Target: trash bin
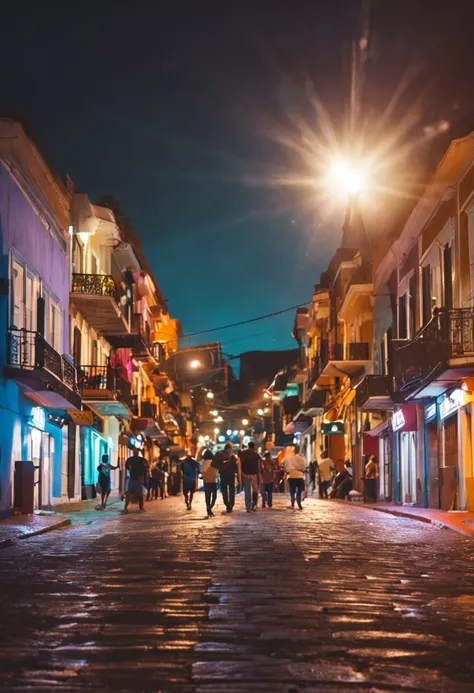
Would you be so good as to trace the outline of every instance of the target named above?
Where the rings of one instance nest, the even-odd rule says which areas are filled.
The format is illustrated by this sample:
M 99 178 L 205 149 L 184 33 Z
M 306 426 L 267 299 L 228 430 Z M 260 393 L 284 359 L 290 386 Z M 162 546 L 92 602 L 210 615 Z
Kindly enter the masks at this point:
M 34 474 L 35 469 L 32 461 L 15 461 L 14 489 L 14 509 L 20 510 L 21 514 L 33 514 L 34 508 L 34 493 L 35 489 Z

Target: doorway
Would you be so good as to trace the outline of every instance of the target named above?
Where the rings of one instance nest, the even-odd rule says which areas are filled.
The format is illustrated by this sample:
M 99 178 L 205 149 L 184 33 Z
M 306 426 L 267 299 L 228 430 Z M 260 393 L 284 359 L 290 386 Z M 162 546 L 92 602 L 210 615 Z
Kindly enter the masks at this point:
M 426 424 L 426 449 L 427 507 L 436 509 L 440 509 L 440 471 L 438 427 L 436 418 Z
M 31 430 L 31 457 L 34 467 L 34 509 L 38 510 L 44 508 L 48 510 L 51 506 L 52 478 L 52 464 L 54 452 L 54 439 L 47 433 L 33 427 Z
M 450 510 L 457 509 L 458 503 L 458 466 L 459 460 L 458 437 L 458 412 L 444 420 L 444 443 L 443 466 L 439 468 L 440 480 L 440 504 L 442 510 Z

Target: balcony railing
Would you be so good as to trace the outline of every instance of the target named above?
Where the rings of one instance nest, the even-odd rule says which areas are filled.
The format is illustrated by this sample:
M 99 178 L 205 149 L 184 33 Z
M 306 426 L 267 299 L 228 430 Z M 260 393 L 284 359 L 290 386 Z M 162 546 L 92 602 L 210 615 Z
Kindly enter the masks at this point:
M 157 415 L 157 408 L 155 403 L 148 401 L 142 401 L 140 405 L 140 416 L 144 418 L 155 419 Z
M 115 281 L 114 277 L 110 275 L 92 274 L 73 274 L 71 292 L 76 293 L 94 296 L 106 296 L 114 298 L 118 303 L 123 293 L 121 285 Z
M 387 375 L 366 375 L 362 381 L 358 386 L 356 392 L 356 403 L 357 407 L 362 407 L 372 398 L 379 398 L 390 397 L 391 393 L 391 378 Z
M 364 342 L 353 342 L 348 344 L 348 360 L 355 361 L 365 361 L 369 360 L 369 344 Z
M 132 402 L 131 391 L 131 385 L 126 379 L 121 376 L 118 370 L 106 365 L 81 365 L 78 371 L 78 382 L 80 391 L 85 398 L 90 397 L 107 397 L 111 395 L 131 406 Z
M 53 375 L 72 390 L 76 390 L 77 380 L 75 367 L 71 364 L 50 345 L 39 332 L 11 327 L 8 332 L 8 364 L 27 370 L 41 370 L 46 371 Z
M 461 308 L 457 309 L 443 309 L 436 311 L 429 323 L 420 330 L 412 340 L 394 340 L 395 352 L 394 358 L 397 383 L 399 390 L 407 389 L 428 379 L 436 373 L 448 359 L 459 357 L 474 356 L 474 308 Z

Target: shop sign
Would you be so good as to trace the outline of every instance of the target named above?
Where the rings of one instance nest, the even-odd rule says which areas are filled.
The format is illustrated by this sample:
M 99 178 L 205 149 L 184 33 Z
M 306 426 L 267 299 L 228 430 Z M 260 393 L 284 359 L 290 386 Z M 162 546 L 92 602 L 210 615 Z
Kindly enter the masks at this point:
M 439 407 L 440 417 L 441 420 L 445 419 L 448 416 L 456 411 L 462 406 L 464 398 L 464 394 L 462 390 L 456 389 L 448 395 L 445 395 Z
M 402 408 L 400 409 L 395 411 L 392 417 L 392 427 L 393 431 L 397 431 L 404 427 L 405 425 L 405 419 Z
M 44 409 L 40 407 L 34 407 L 32 410 L 32 425 L 39 429 L 44 430 L 46 421 L 46 417 Z
M 339 434 L 344 433 L 344 423 L 339 421 L 335 422 L 323 423 L 322 434 Z
M 425 421 L 428 421 L 432 419 L 436 416 L 436 401 L 425 408 L 424 415 Z

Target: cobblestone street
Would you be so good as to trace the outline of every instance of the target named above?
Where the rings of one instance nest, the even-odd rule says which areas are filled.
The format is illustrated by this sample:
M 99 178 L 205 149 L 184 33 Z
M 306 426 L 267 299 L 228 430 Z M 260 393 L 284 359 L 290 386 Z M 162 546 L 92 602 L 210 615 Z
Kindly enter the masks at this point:
M 472 540 L 434 526 L 345 505 L 308 499 L 303 512 L 289 510 L 287 498 L 277 497 L 276 507 L 249 515 L 243 512 L 240 497 L 236 513 L 224 516 L 219 504 L 215 518 L 204 520 L 203 497 L 199 493 L 192 513 L 186 513 L 181 498 L 148 503 L 145 515 L 132 510 L 126 517 L 114 507 L 104 513 L 90 512 L 75 515 L 73 527 L 19 542 L 0 551 L 1 607 L 0 689 L 10 691 L 143 691 L 216 693 L 271 692 L 419 691 L 468 692 L 474 689 L 474 556 Z

